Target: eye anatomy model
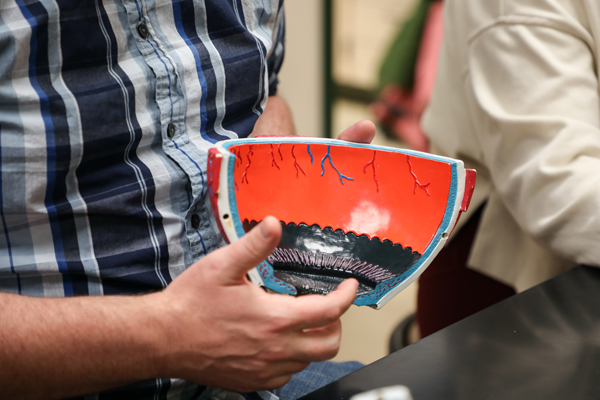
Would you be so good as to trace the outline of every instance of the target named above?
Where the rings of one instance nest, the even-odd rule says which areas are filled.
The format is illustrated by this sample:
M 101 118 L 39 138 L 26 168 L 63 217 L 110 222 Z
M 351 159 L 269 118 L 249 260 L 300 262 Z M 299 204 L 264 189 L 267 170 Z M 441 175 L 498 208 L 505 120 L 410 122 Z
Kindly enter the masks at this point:
M 461 161 L 413 151 L 327 139 L 291 137 L 261 137 L 263 138 L 223 141 L 210 149 L 207 174 L 211 204 L 220 229 L 227 241 L 234 242 L 270 214 L 278 218 L 283 228 L 282 238 L 276 250 L 248 276 L 253 282 L 277 292 L 290 294 L 327 293 L 334 290 L 346 278 L 356 278 L 360 285 L 354 304 L 379 308 L 418 277 L 442 248 L 456 223 L 461 212 L 467 209 L 475 183 L 475 171 L 465 169 Z

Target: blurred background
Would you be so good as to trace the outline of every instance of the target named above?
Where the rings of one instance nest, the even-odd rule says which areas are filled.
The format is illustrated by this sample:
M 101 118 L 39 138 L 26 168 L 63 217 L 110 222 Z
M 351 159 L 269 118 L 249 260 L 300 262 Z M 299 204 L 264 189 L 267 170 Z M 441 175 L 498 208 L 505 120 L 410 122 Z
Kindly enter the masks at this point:
M 334 137 L 347 127 L 363 118 L 376 121 L 368 106 L 375 100 L 379 86 L 380 67 L 399 30 L 417 6 L 417 0 L 286 0 L 287 35 L 285 60 L 280 77 L 279 94 L 286 99 L 294 117 L 297 133 L 302 136 Z M 386 355 L 389 336 L 397 324 L 415 310 L 417 282 L 398 295 L 381 310 L 353 306 L 343 317 L 343 334 L 341 350 L 335 360 L 340 361 L 358 360 L 364 363 L 370 363 Z M 385 135 L 379 124 L 375 143 L 388 146 L 405 147 L 404 143 L 390 135 Z

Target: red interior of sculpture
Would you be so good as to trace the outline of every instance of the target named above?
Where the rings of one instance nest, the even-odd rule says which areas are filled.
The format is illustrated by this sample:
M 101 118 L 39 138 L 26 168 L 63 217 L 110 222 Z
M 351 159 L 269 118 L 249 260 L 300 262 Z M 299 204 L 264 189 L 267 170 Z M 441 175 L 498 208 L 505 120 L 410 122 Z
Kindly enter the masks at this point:
M 260 144 L 230 146 L 229 150 L 235 154 L 234 186 L 240 220 L 259 221 L 268 215 L 273 215 L 284 223 L 318 224 L 322 228 L 329 227 L 382 240 L 386 239 L 423 254 L 443 219 L 447 204 L 451 181 L 451 168 L 448 163 L 397 152 L 315 143 L 309 145 L 297 143 L 262 143 Z

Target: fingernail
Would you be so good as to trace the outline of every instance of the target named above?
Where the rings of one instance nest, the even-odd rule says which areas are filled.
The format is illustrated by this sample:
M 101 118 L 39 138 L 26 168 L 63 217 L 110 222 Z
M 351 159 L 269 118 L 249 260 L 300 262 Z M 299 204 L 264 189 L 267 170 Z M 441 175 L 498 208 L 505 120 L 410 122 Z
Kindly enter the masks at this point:
M 265 239 L 269 239 L 271 235 L 271 232 L 264 221 L 262 221 L 259 225 L 259 232 L 261 236 Z

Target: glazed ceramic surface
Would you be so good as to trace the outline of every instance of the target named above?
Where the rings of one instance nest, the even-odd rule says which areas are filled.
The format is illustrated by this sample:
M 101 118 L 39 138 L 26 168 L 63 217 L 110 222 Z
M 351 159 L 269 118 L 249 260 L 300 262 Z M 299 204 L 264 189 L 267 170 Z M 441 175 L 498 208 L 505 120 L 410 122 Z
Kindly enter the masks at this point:
M 248 276 L 253 282 L 278 292 L 293 294 L 314 293 L 325 294 L 335 289 L 345 278 L 356 278 L 360 283 L 355 304 L 379 308 L 419 276 L 443 246 L 462 211 L 466 211 L 475 182 L 475 171 L 465 170 L 461 161 L 405 150 L 326 139 L 273 137 L 219 142 L 209 153 L 208 168 L 209 192 L 213 209 L 222 233 L 229 242 L 237 240 L 269 214 L 279 219 L 283 229 L 282 239 L 276 250 Z

